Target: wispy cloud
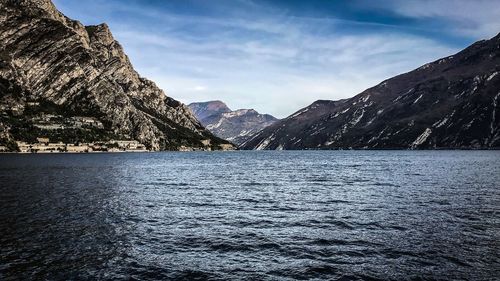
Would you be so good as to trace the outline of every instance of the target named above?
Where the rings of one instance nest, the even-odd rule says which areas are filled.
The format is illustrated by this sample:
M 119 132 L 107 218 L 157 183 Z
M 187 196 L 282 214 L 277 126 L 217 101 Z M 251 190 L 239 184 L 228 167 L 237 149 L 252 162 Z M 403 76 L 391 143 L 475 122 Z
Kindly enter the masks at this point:
M 236 2 L 210 1 L 211 7 L 197 7 L 201 12 L 192 9 L 179 11 L 183 6 L 168 7 L 143 5 L 136 1 L 123 2 L 92 0 L 81 2 L 68 2 L 60 0 L 55 2 L 70 16 L 92 22 L 98 20 L 108 22 L 115 36 L 122 44 L 140 74 L 155 81 L 171 96 L 186 102 L 220 99 L 225 101 L 233 108 L 254 108 L 260 111 L 283 117 L 318 99 L 338 99 L 352 96 L 391 76 L 413 69 L 424 63 L 455 52 L 464 46 L 417 32 L 422 26 L 400 26 L 396 24 L 365 20 L 305 15 L 266 2 L 240 1 Z M 411 8 L 398 2 L 390 5 L 391 12 L 408 17 L 406 10 Z M 426 17 L 418 12 L 411 17 Z M 441 14 L 435 17 L 447 18 Z M 203 0 L 200 5 L 208 5 Z
M 406 1 L 390 0 L 383 4 L 377 6 L 380 8 L 390 10 L 406 17 L 415 18 L 425 20 L 436 20 L 441 24 L 440 28 L 445 29 L 449 32 L 453 32 L 462 35 L 470 36 L 476 38 L 490 37 L 495 35 L 500 32 L 500 2 L 496 0 L 421 0 L 417 1 L 413 0 Z

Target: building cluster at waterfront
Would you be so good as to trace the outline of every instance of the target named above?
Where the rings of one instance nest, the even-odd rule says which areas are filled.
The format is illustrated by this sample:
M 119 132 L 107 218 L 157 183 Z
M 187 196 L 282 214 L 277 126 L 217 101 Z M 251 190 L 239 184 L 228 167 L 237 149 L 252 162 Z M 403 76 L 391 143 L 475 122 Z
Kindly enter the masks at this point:
M 63 116 L 50 114 L 43 114 L 40 116 L 36 116 L 31 119 L 35 127 L 42 129 L 49 130 L 68 129 L 87 128 L 91 128 L 104 129 L 102 122 L 93 117 L 76 116 L 68 118 L 64 118 Z
M 50 142 L 50 138 L 41 138 L 37 138 L 37 143 L 29 143 L 20 141 L 16 142 L 20 153 L 49 153 L 68 152 L 77 153 L 100 152 L 143 152 L 148 151 L 144 145 L 134 140 L 112 140 L 104 142 L 83 143 L 71 144 L 60 142 Z
M 103 152 L 145 152 L 150 151 L 142 144 L 135 140 L 115 140 L 87 143 L 75 143 L 51 142 L 49 138 L 39 137 L 35 143 L 30 143 L 22 141 L 16 141 L 18 152 L 23 153 L 80 153 Z M 207 145 L 204 147 L 194 147 L 180 146 L 178 150 L 181 151 L 212 151 L 211 147 Z M 234 146 L 230 144 L 220 144 L 219 146 L 220 150 L 235 150 Z M 0 146 L 0 152 L 9 152 L 8 148 L 4 146 Z
M 178 147 L 178 151 L 186 152 L 197 151 L 212 151 L 213 149 L 208 145 L 203 146 L 205 147 L 199 147 L 183 146 L 185 145 Z M 214 150 L 231 151 L 236 150 L 235 146 L 231 144 L 219 144 L 217 149 Z M 203 141 L 201 142 L 205 144 L 205 141 Z

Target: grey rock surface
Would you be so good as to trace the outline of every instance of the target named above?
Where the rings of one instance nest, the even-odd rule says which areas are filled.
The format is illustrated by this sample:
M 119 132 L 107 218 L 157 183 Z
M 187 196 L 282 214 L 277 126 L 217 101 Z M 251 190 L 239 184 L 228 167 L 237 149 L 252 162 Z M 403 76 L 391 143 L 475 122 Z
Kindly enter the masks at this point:
M 109 133 L 124 139 L 135 139 L 146 145 L 149 149 L 156 150 L 177 149 L 181 146 L 204 148 L 208 139 L 212 148 L 226 142 L 214 136 L 199 123 L 187 106 L 168 96 L 151 81 L 141 77 L 133 68 L 121 45 L 114 39 L 107 25 L 85 26 L 79 22 L 68 18 L 58 11 L 50 0 L 0 0 L 0 106 L 9 111 L 0 122 L 0 137 L 11 139 L 19 138 L 13 128 L 13 116 L 22 116 L 27 109 L 26 104 L 31 101 L 50 103 L 64 109 L 65 116 L 79 115 L 97 117 L 105 126 Z

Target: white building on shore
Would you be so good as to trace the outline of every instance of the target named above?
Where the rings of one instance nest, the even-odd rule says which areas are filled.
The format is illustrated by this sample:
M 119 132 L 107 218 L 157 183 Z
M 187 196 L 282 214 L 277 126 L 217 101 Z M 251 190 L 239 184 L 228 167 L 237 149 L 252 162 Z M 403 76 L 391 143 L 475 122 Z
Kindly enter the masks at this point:
M 51 143 L 49 138 L 37 137 L 37 143 L 30 143 L 19 141 L 16 142 L 20 153 L 55 153 L 62 152 L 77 153 L 100 152 L 144 152 L 148 151 L 144 145 L 134 140 L 119 140 L 105 141 L 93 143 L 87 143 L 69 144 L 61 142 Z

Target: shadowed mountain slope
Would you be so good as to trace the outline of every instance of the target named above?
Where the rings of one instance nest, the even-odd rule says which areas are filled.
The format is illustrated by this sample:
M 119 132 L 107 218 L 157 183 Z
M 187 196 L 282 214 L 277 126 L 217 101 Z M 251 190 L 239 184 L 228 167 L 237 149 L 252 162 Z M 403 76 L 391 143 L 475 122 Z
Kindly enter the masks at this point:
M 372 88 L 368 89 L 352 98 L 336 101 L 317 101 L 309 106 L 253 135 L 249 140 L 242 144 L 243 149 L 343 149 L 347 148 L 368 149 L 424 149 L 443 148 L 482 149 L 500 148 L 500 34 L 491 39 L 479 41 L 457 54 L 432 62 L 412 71 L 387 80 Z

